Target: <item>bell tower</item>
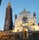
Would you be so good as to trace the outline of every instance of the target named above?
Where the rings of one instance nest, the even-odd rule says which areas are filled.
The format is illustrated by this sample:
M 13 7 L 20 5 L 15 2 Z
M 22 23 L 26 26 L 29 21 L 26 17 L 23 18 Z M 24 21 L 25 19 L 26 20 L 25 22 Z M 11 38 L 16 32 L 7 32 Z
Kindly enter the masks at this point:
M 5 21 L 4 27 L 4 31 L 12 30 L 13 23 L 12 20 L 12 12 L 11 3 L 9 2 L 7 7 L 6 10 Z

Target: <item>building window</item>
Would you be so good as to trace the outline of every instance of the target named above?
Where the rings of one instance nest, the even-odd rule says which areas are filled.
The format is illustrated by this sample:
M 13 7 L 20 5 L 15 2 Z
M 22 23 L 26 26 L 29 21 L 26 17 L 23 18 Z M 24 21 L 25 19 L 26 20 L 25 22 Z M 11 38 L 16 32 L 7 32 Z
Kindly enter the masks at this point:
M 27 23 L 27 17 L 23 17 L 23 19 L 22 17 L 23 23 Z

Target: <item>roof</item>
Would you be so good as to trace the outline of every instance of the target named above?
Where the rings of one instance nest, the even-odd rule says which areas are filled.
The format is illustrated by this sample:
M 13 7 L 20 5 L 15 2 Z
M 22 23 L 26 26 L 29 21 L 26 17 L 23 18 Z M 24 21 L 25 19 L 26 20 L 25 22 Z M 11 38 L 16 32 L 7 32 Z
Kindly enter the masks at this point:
M 28 14 L 26 13 L 30 14 L 30 12 L 28 11 L 26 11 L 25 7 L 22 12 L 19 14 L 23 14 L 25 13 Z

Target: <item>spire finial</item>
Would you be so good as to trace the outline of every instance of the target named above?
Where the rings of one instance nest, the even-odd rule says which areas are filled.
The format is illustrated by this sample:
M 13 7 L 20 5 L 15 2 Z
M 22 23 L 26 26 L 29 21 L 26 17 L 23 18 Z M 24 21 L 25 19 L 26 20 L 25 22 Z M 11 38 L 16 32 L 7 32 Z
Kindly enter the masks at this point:
M 26 11 L 24 7 L 23 11 Z
M 11 3 L 9 1 L 8 3 L 8 7 L 11 7 Z

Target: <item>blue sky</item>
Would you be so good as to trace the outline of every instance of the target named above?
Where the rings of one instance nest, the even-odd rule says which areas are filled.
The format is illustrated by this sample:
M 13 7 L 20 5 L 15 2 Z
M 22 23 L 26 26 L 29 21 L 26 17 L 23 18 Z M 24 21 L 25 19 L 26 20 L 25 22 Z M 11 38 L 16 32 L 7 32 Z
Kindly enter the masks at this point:
M 6 11 L 6 9 L 8 2 L 11 2 L 11 4 L 13 12 L 13 16 L 14 18 L 14 14 L 20 15 L 19 14 L 25 7 L 26 10 L 31 12 L 32 14 L 35 10 L 36 14 L 38 23 L 39 21 L 39 0 L 2 0 L 2 2 L 0 8 L 0 30 L 4 30 L 4 23 Z

